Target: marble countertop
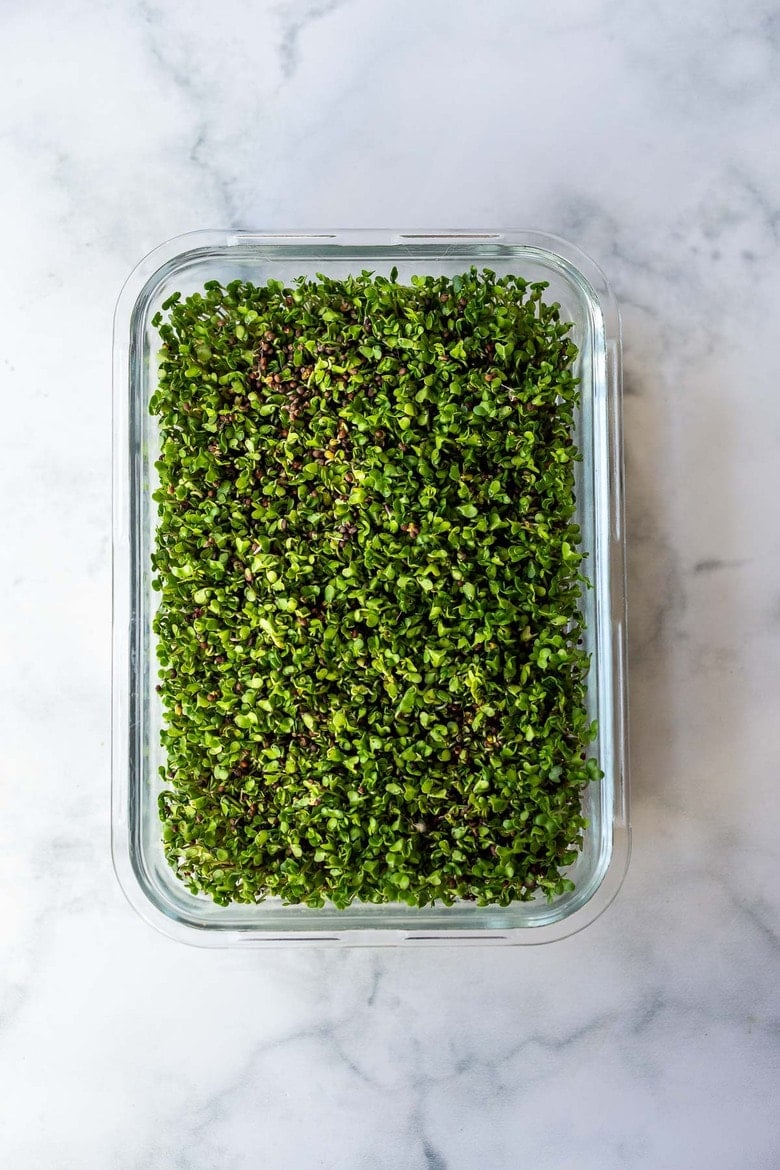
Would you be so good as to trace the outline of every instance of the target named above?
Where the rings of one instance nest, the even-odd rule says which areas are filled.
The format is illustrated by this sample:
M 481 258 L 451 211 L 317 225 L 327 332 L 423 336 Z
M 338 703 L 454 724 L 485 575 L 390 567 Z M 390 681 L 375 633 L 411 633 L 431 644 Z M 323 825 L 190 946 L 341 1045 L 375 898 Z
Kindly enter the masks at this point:
M 0 209 L 7 225 L 0 285 L 3 389 L 2 772 L 0 807 L 0 1163 L 19 1170 L 223 1170 L 773 1170 L 779 1165 L 780 1016 L 777 721 L 780 704 L 780 532 L 776 506 L 780 442 L 780 151 L 780 14 L 768 0 L 598 0 L 446 2 L 442 0 L 225 0 L 8 2 L 0 15 Z M 124 902 L 109 859 L 110 367 L 112 305 L 129 268 L 160 240 L 200 227 L 309 228 L 321 226 L 536 227 L 576 241 L 606 269 L 622 305 L 625 343 L 634 858 L 619 900 L 583 934 L 543 948 L 222 952 L 191 949 L 154 933 Z

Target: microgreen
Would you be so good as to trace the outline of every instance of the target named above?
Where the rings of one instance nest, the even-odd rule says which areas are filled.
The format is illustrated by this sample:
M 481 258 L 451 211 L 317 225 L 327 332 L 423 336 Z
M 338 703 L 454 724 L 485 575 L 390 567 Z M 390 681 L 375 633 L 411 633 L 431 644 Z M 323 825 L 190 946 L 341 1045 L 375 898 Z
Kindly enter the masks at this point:
M 587 748 L 595 733 L 585 707 L 587 665 L 579 600 L 584 581 L 574 494 L 575 348 L 557 305 L 544 302 L 544 285 L 473 269 L 457 277 L 413 276 L 409 285 L 373 274 L 266 284 L 208 282 L 200 294 L 170 297 L 154 320 L 162 340 L 158 386 L 150 403 L 161 433 L 154 573 L 161 600 L 155 618 L 166 759 L 160 803 L 166 858 L 189 888 L 224 904 L 279 896 L 287 903 L 405 902 L 417 906 L 463 900 L 502 905 L 572 888 L 565 872 L 582 845 L 582 788 L 601 773 Z

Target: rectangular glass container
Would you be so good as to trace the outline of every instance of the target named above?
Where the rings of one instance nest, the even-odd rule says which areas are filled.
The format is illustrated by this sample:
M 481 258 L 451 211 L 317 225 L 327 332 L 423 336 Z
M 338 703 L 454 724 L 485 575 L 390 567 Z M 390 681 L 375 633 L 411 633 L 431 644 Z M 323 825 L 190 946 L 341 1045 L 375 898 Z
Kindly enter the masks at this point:
M 569 935 L 593 921 L 617 894 L 629 857 L 625 643 L 625 579 L 622 468 L 620 327 L 616 304 L 600 269 L 574 245 L 536 232 L 442 232 L 346 231 L 299 234 L 203 231 L 174 239 L 145 257 L 128 278 L 116 307 L 114 342 L 114 530 L 112 847 L 116 872 L 126 896 L 143 917 L 172 937 L 197 944 L 217 946 L 307 943 L 338 945 L 446 943 L 542 943 Z M 549 903 L 544 897 L 506 907 L 373 905 L 355 904 L 344 910 L 283 905 L 278 899 L 224 907 L 190 893 L 165 861 L 157 802 L 164 751 L 160 744 L 161 708 L 155 689 L 158 669 L 152 625 L 157 598 L 151 586 L 151 553 L 156 522 L 154 500 L 158 446 L 157 423 L 147 408 L 156 384 L 159 338 L 151 320 L 169 294 L 197 292 L 208 279 L 292 282 L 298 275 L 343 277 L 367 269 L 386 275 L 396 266 L 400 283 L 417 274 L 456 275 L 473 266 L 550 283 L 544 300 L 558 302 L 578 349 L 575 369 L 581 392 L 575 439 L 583 460 L 577 465 L 577 513 L 591 586 L 581 597 L 591 664 L 586 686 L 589 715 L 598 722 L 598 736 L 591 748 L 605 775 L 582 793 L 588 825 L 577 861 L 567 870 L 576 887 Z

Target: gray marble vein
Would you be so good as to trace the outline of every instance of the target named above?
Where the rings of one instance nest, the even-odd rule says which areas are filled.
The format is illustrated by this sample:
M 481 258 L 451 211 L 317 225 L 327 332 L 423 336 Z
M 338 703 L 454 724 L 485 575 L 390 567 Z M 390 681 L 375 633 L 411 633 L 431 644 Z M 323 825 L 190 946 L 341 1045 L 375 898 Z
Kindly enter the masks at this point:
M 772 1170 L 780 1166 L 780 902 L 777 857 L 780 660 L 780 527 L 776 520 L 780 435 L 780 151 L 780 11 L 770 0 L 581 0 L 463 3 L 408 0 L 170 0 L 40 0 L 35 6 L 9 0 L 0 11 L 0 204 L 6 224 L 0 300 L 3 405 L 0 713 L 0 1164 L 22 1170 L 558 1170 Z M 108 846 L 110 661 L 110 335 L 114 299 L 132 264 L 162 240 L 200 227 L 317 228 L 327 226 L 535 226 L 578 242 L 607 272 L 622 305 L 624 333 L 634 857 L 614 907 L 582 934 L 545 948 L 221 952 L 188 948 L 159 936 L 132 913 L 113 878 Z

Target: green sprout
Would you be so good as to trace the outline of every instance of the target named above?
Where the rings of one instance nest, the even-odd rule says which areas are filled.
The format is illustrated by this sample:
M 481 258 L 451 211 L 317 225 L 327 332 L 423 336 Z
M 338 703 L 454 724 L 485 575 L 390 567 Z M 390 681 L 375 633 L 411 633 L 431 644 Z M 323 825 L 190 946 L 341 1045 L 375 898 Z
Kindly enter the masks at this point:
M 345 278 L 300 278 L 291 285 L 207 282 L 202 293 L 170 297 L 154 320 L 162 340 L 158 386 L 150 402 L 160 430 L 154 574 L 161 601 L 155 617 L 166 760 L 159 802 L 166 857 L 188 888 L 221 904 L 279 898 L 312 906 L 399 902 L 417 906 L 461 900 L 502 906 L 573 889 L 565 873 L 582 847 L 582 789 L 601 772 L 587 750 L 596 733 L 586 711 L 587 657 L 579 601 L 584 581 L 574 498 L 575 346 L 557 305 L 543 301 L 545 285 L 474 269 L 457 277 L 413 276 L 409 285 L 367 272 Z

